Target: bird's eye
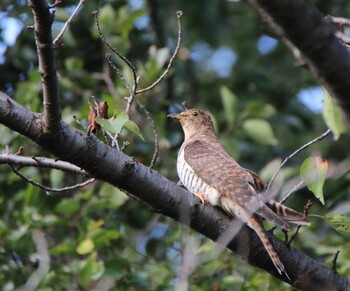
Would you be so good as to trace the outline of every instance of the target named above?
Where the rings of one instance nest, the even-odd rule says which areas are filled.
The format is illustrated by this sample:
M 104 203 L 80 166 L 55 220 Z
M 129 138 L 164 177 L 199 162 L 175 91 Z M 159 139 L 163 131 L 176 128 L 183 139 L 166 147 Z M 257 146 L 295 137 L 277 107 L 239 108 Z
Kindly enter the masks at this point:
M 199 114 L 199 112 L 197 111 L 193 111 L 192 114 L 192 116 L 198 116 Z

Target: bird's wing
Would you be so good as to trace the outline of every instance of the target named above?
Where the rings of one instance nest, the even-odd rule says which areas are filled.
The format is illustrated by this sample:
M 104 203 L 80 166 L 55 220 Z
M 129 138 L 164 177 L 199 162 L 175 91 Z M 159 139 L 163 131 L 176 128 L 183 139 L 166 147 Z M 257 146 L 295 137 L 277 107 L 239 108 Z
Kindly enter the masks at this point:
M 260 177 L 260 176 L 253 171 L 245 168 L 243 169 L 248 172 L 251 176 L 254 182 L 254 187 L 258 193 L 260 193 L 267 189 L 267 185 Z
M 216 189 L 225 197 L 229 197 L 234 203 L 242 207 L 252 215 L 255 213 L 285 229 L 289 229 L 288 224 L 270 209 L 265 204 L 257 193 L 258 187 L 264 188 L 261 186 L 257 186 L 256 181 L 258 176 L 256 173 L 254 177 L 250 172 L 243 168 L 234 160 L 228 155 L 218 142 L 214 143 L 210 143 L 202 141 L 196 140 L 187 144 L 184 148 L 185 152 L 184 156 L 185 160 L 189 165 L 207 184 Z

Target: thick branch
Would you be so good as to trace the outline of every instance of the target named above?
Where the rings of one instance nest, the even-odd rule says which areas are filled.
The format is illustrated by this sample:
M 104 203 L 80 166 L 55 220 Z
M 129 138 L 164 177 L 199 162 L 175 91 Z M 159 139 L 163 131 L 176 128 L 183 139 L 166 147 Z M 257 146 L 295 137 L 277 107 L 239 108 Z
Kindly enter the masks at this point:
M 285 36 L 302 54 L 310 69 L 322 79 L 325 85 L 335 98 L 344 111 L 348 124 L 350 121 L 350 100 L 349 96 L 350 88 L 350 55 L 348 49 L 339 40 L 335 34 L 335 26 L 320 13 L 309 1 L 299 0 L 269 1 L 270 0 L 246 0 L 253 6 L 259 4 L 266 13 L 271 16 L 273 20 L 283 31 Z
M 28 0 L 28 6 L 31 7 L 34 18 L 34 31 L 39 62 L 39 73 L 41 74 L 41 78 L 43 91 L 43 104 L 44 108 L 43 115 L 43 127 L 44 133 L 50 134 L 54 134 L 56 133 L 60 124 L 60 101 L 58 89 L 58 82 L 54 54 L 54 46 L 52 40 L 51 25 L 54 19 L 54 13 L 50 11 L 47 1 L 43 0 Z
M 0 93 L 0 123 L 26 136 L 59 158 L 74 164 L 88 172 L 94 177 L 126 190 L 135 198 L 146 204 L 155 211 L 170 217 L 188 226 L 216 242 L 230 226 L 230 218 L 223 212 L 208 205 L 198 204 L 196 199 L 187 191 L 181 188 L 158 173 L 143 165 L 119 151 L 99 141 L 93 136 L 88 136 L 66 124 L 62 123 L 60 132 L 48 140 L 40 134 L 41 122 L 41 116 L 30 112 L 5 95 Z M 301 252 L 287 247 L 284 243 L 271 235 L 271 239 L 285 266 L 288 273 L 292 280 L 292 285 L 304 290 L 316 289 L 323 290 L 334 288 L 338 290 L 350 290 L 350 281 L 310 258 Z M 255 233 L 244 225 L 227 247 L 247 259 L 250 263 L 267 271 L 282 280 L 287 280 L 278 274 Z

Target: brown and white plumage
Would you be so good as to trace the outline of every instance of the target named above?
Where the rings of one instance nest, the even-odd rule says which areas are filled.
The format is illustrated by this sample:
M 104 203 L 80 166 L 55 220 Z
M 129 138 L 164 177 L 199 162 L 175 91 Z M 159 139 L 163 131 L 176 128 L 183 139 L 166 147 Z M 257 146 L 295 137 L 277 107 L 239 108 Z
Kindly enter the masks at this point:
M 168 115 L 179 120 L 185 133 L 185 139 L 178 154 L 177 165 L 178 174 L 183 185 L 191 192 L 212 205 L 221 207 L 229 214 L 237 217 L 256 232 L 264 246 L 276 268 L 280 274 L 284 273 L 288 276 L 282 263 L 274 249 L 262 225 L 262 218 L 269 220 L 284 230 L 290 230 L 288 222 L 300 225 L 308 225 L 308 220 L 301 214 L 274 201 L 266 201 L 263 195 L 266 185 L 257 174 L 240 166 L 236 161 L 229 156 L 219 142 L 217 138 L 213 123 L 209 114 L 201 110 L 195 109 L 186 109 L 183 113 Z

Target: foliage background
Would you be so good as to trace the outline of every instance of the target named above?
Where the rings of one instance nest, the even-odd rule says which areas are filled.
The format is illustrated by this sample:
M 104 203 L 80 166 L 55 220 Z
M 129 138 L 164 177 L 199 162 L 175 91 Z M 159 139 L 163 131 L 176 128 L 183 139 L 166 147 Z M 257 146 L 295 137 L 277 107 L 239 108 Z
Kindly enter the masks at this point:
M 128 92 L 121 81 L 109 67 L 104 57 L 107 51 L 99 39 L 91 11 L 98 9 L 102 29 L 107 39 L 137 67 L 141 87 L 146 86 L 159 76 L 166 61 L 166 48 L 174 49 L 177 36 L 176 10 L 183 10 L 183 40 L 181 49 L 170 77 L 150 92 L 140 96 L 140 100 L 152 115 L 158 127 L 161 147 L 156 169 L 173 180 L 177 180 L 175 165 L 176 154 L 182 140 L 180 126 L 166 119 L 167 113 L 181 110 L 181 101 L 186 100 L 189 106 L 210 110 L 214 117 L 221 141 L 230 154 L 244 166 L 259 173 L 268 181 L 277 161 L 326 130 L 316 99 L 321 94 L 320 89 L 308 72 L 298 64 L 286 47 L 275 38 L 252 9 L 243 2 L 209 1 L 112 1 L 86 1 L 83 8 L 63 38 L 64 47 L 56 49 L 56 59 L 59 76 L 63 120 L 77 127 L 74 114 L 82 123 L 86 122 L 89 109 L 88 100 L 92 95 L 109 102 L 110 114 L 125 107 Z M 42 290 L 85 289 L 111 287 L 117 290 L 168 290 L 187 280 L 190 290 L 234 290 L 270 290 L 289 287 L 260 270 L 252 268 L 232 253 L 225 251 L 215 257 L 215 244 L 164 217 L 160 216 L 115 188 L 99 182 L 82 190 L 50 195 L 28 184 L 12 173 L 6 165 L 0 165 L 0 284 L 6 291 L 22 285 L 37 266 L 36 247 L 31 236 L 32 229 L 40 229 L 45 233 L 51 258 L 50 272 L 40 286 Z M 0 17 L 2 57 L 0 67 L 0 88 L 17 101 L 35 111 L 41 111 L 41 90 L 33 32 L 25 28 L 34 22 L 24 0 L 3 2 Z M 325 207 L 316 201 L 311 213 L 323 214 L 331 212 L 349 214 L 348 137 L 342 136 L 337 142 L 329 137 L 304 151 L 287 164 L 283 171 L 284 183 L 297 177 L 302 160 L 311 155 L 320 154 L 330 162 L 330 170 L 341 175 L 331 177 L 325 184 Z M 330 266 L 335 252 L 340 249 L 339 272 L 346 274 L 350 268 L 349 241 L 335 232 L 321 220 L 314 218 L 310 228 L 302 230 L 293 246 Z M 141 110 L 134 106 L 130 117 L 139 125 L 146 142 L 129 132 L 123 131 L 123 138 L 132 142 L 125 152 L 147 165 L 151 160 L 154 146 L 152 129 Z M 60 187 L 80 182 L 81 178 L 53 170 L 26 168 L 21 172 L 46 185 Z M 1 152 L 8 144 L 14 153 L 23 144 L 26 155 L 48 155 L 31 142 L 1 125 Z M 314 1 L 323 14 L 346 17 L 350 12 L 350 4 L 346 1 Z M 73 1 L 63 1 L 56 10 L 54 36 L 58 33 L 77 3 Z M 313 197 L 307 189 L 302 189 L 286 204 L 301 210 L 306 200 Z M 310 107 L 305 104 L 306 95 L 300 94 L 311 87 L 313 93 Z M 9 43 L 9 35 L 16 35 L 12 27 L 20 28 L 14 43 Z M 127 78 L 131 73 L 120 63 L 121 67 Z

